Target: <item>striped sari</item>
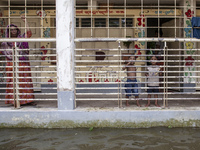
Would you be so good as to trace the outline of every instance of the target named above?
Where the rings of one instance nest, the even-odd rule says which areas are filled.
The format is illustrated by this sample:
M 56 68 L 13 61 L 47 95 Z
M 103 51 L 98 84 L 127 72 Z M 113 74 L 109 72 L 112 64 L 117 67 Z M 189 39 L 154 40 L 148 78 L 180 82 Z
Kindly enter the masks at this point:
M 18 62 L 19 70 L 18 68 L 19 73 L 19 77 L 22 77 L 18 79 L 19 83 L 19 91 L 18 90 L 20 100 L 20 104 L 27 104 L 33 102 L 34 97 L 33 92 L 33 86 L 31 77 L 31 73 L 27 73 L 25 72 L 31 71 L 30 64 L 28 56 L 29 55 L 29 51 L 27 50 L 21 50 L 20 52 L 19 50 L 19 55 L 22 55 L 19 58 L 19 64 Z M 8 99 L 4 102 L 7 104 L 12 103 L 10 104 L 14 104 L 14 102 L 12 99 L 14 98 L 13 93 L 13 75 L 12 70 L 13 72 L 13 67 L 9 67 L 9 66 L 13 66 L 12 57 L 12 48 L 14 45 L 14 43 L 8 42 L 3 42 L 2 45 L 1 45 L 4 50 L 3 53 L 6 57 L 7 61 L 6 66 L 7 83 L 6 88 L 6 94 L 5 99 Z M 32 36 L 32 32 L 31 31 L 27 31 L 27 33 L 22 35 L 21 36 L 21 32 L 17 26 L 13 24 L 9 25 L 11 26 L 8 25 L 5 34 L 8 39 L 9 37 L 9 28 L 12 26 L 16 27 L 18 31 L 17 34 L 18 32 L 17 38 L 29 38 Z M 30 47 L 29 46 L 27 42 L 17 42 L 17 47 L 20 49 L 27 49 Z M 19 82 L 24 82 L 22 83 Z M 21 70 L 21 74 L 20 72 Z
M 23 73 L 23 71 L 31 71 L 30 67 L 27 67 L 31 65 L 30 64 L 29 62 L 19 62 L 19 67 L 20 65 L 19 71 L 22 71 L 22 73 L 19 73 L 19 77 L 24 77 L 17 80 L 20 82 L 27 82 L 25 83 L 19 84 L 19 88 L 23 88 L 21 89 L 19 89 L 19 93 L 24 95 L 19 95 L 19 98 L 22 99 L 20 102 L 20 104 L 25 104 L 33 102 L 33 100 L 27 100 L 28 99 L 34 99 L 33 90 L 33 86 L 31 77 L 31 73 Z M 6 90 L 6 94 L 8 94 L 4 97 L 7 99 L 12 99 L 14 98 L 12 92 L 13 94 L 13 83 L 12 85 L 13 79 L 13 73 L 11 73 L 13 70 L 13 68 L 11 67 L 6 67 L 6 71 L 9 71 L 10 73 L 6 73 L 7 77 L 10 77 L 5 81 L 7 81 Z M 6 100 L 5 103 L 8 104 L 14 104 L 14 101 L 12 100 Z M 6 66 L 13 66 L 13 63 L 11 62 L 7 62 Z M 24 99 L 26 99 L 26 100 L 22 100 Z

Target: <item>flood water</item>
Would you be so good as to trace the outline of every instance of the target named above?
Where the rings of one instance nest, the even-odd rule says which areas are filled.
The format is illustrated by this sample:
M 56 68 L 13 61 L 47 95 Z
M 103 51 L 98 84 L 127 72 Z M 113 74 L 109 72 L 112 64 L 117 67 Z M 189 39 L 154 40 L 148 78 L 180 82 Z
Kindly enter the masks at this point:
M 19 128 L 15 129 L 6 129 L 4 128 L 0 129 L 0 149 L 3 150 L 138 150 L 200 150 L 200 128 L 173 128 L 155 127 L 157 128 L 137 129 L 126 129 L 104 128 L 94 128 L 92 131 L 86 128 L 76 129 L 32 129 L 28 128 L 24 129 Z

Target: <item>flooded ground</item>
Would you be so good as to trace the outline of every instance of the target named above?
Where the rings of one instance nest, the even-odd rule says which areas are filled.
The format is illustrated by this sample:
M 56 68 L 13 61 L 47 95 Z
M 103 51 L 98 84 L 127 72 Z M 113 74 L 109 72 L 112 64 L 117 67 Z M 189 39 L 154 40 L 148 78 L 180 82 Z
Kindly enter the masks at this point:
M 112 128 L 77 129 L 4 129 L 0 129 L 0 149 L 3 150 L 134 150 L 185 150 L 200 150 L 200 128 L 173 128 L 155 127 L 157 128 L 137 129 L 116 129 Z

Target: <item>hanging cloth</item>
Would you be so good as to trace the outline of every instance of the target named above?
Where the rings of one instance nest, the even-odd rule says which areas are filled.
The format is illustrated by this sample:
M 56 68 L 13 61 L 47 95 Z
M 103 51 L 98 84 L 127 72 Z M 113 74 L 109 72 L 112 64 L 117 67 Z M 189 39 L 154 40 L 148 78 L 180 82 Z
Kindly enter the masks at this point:
M 193 33 L 193 37 L 196 38 L 200 39 L 200 17 L 192 17 L 191 24 L 192 22 Z M 197 27 L 199 28 L 194 28 Z

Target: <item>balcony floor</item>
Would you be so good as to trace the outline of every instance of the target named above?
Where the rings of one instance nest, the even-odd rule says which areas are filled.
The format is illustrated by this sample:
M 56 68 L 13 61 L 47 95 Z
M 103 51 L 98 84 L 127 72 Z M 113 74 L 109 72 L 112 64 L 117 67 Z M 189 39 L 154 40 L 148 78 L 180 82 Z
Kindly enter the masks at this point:
M 187 95 L 170 95 L 169 98 L 171 97 L 176 98 L 180 98 L 180 100 L 168 100 L 168 107 L 165 108 L 168 108 L 173 109 L 182 108 L 186 108 L 186 109 L 191 107 L 193 108 L 197 107 L 196 108 L 200 107 L 200 100 L 200 96 L 196 94 L 192 95 L 185 94 Z M 88 108 L 96 108 L 94 109 L 101 108 L 99 109 L 106 108 L 118 108 L 118 100 L 107 100 L 109 101 L 103 100 L 94 100 L 88 101 L 90 100 L 78 101 L 80 100 L 76 101 L 76 107 L 77 109 Z M 26 105 L 20 106 L 23 108 L 57 108 L 57 101 L 38 101 L 36 100 L 37 105 L 36 106 L 32 106 Z M 125 104 L 125 101 L 122 102 L 122 108 L 125 109 L 139 109 L 143 110 L 144 109 L 148 109 L 144 106 L 147 104 L 147 100 L 143 100 L 141 99 L 148 97 L 146 96 L 140 96 L 141 100 L 140 99 L 140 104 L 143 106 L 139 108 L 140 107 L 136 106 L 136 101 L 134 100 L 130 100 L 129 102 L 130 106 L 128 108 Z M 1 100 L 0 103 L 0 108 L 13 108 L 13 105 L 11 104 L 5 104 L 4 100 Z M 151 109 L 152 108 L 156 108 L 154 104 L 154 99 L 153 101 L 152 99 L 151 104 L 148 108 Z M 163 100 L 159 100 L 158 102 L 162 109 L 164 107 L 163 102 Z M 86 96 L 80 96 L 76 98 L 86 98 Z M 98 97 L 92 96 L 89 97 L 92 98 L 99 98 L 99 95 Z M 188 98 L 188 100 L 181 100 L 181 98 Z M 192 100 L 192 98 L 199 98 L 198 100 Z M 105 96 L 103 97 L 102 95 L 102 98 L 105 98 Z M 108 97 L 108 99 L 110 98 L 112 97 Z M 88 95 L 87 98 L 89 98 Z M 162 96 L 161 94 L 160 97 Z

